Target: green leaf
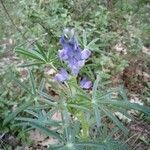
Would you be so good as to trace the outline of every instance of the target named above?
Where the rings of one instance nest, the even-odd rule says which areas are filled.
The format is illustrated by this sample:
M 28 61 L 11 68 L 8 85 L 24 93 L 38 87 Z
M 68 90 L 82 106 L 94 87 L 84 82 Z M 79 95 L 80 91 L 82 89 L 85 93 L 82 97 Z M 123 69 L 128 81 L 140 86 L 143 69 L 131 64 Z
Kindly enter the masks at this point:
M 25 111 L 25 112 L 33 116 L 34 117 L 38 117 L 38 114 L 31 110 L 27 110 L 29 109 L 23 111 Z
M 35 96 L 36 92 L 36 87 L 34 78 L 31 70 L 29 69 L 30 78 L 32 90 L 32 92 Z
M 101 112 L 98 107 L 99 106 L 95 105 L 93 106 L 94 110 L 96 119 L 97 126 L 99 127 L 101 123 Z
M 32 63 L 26 64 L 18 65 L 18 67 L 26 67 L 34 66 L 38 65 L 36 66 L 44 64 L 43 62 L 38 62 L 36 63 Z
M 31 105 L 33 102 L 34 101 L 28 101 L 26 102 L 19 107 L 13 112 L 10 113 L 7 118 L 6 117 L 3 123 L 3 125 L 5 125 L 12 120 L 21 112 Z
M 90 147 L 95 147 L 96 149 L 96 147 L 100 149 L 103 149 L 105 147 L 104 144 L 93 142 L 78 142 L 73 145 L 77 146 Z
M 47 57 L 42 46 L 40 44 L 36 43 L 36 45 L 40 54 L 41 54 L 46 61 L 47 61 Z
M 46 93 L 41 91 L 38 91 L 38 94 L 42 97 L 50 101 L 55 102 L 56 102 L 54 98 Z
M 38 88 L 39 93 L 43 91 L 45 84 L 45 79 L 43 78 L 40 83 L 39 87 Z
M 61 125 L 59 124 L 62 123 L 54 120 L 52 120 L 48 119 L 50 120 L 44 120 L 44 117 L 42 120 L 38 119 L 40 120 L 36 119 L 29 118 L 23 117 L 18 117 L 16 118 L 15 119 L 15 120 L 22 121 L 30 123 L 36 123 L 40 125 L 44 126 L 48 125 L 46 126 L 53 126 L 57 127 Z
M 91 111 L 89 109 L 83 106 L 74 104 L 67 104 L 68 108 L 69 107 L 75 108 L 80 110 Z
M 48 150 L 66 150 L 66 146 L 64 144 L 60 144 L 58 145 L 49 145 L 49 146 Z
M 103 104 L 111 107 L 112 106 L 119 107 L 120 108 L 121 107 L 125 109 L 132 109 L 140 111 L 148 115 L 150 115 L 150 108 L 146 106 L 143 106 L 138 104 L 125 101 L 113 100 L 103 100 L 99 101 L 99 104 Z
M 32 95 L 32 93 L 30 89 L 24 84 L 20 81 L 12 74 L 11 78 L 19 85 L 27 92 Z
M 30 58 L 41 61 L 46 63 L 47 62 L 43 56 L 36 51 L 32 50 L 31 51 L 23 49 L 24 48 L 18 48 L 14 51 L 16 51 L 16 53 L 21 54 L 28 57 L 29 58 Z
M 97 78 L 93 86 L 92 93 L 92 100 L 93 108 L 95 113 L 96 121 L 98 128 L 100 126 L 101 120 L 100 111 L 97 104 L 97 91 L 100 79 L 100 75 L 97 75 Z
M 122 96 L 123 100 L 128 101 L 127 93 L 126 92 L 124 88 L 121 88 L 119 91 L 120 95 Z
M 100 80 L 100 75 L 98 74 L 95 82 L 94 83 L 92 90 L 92 100 L 96 100 L 97 95 L 97 91 Z
M 103 111 L 115 124 L 127 135 L 129 131 L 128 130 L 123 124 L 123 123 L 120 122 L 117 118 L 118 117 L 116 117 L 111 113 L 113 112 L 108 111 L 105 109 L 101 107 L 101 111 L 102 109 Z
M 85 49 L 87 44 L 87 39 L 85 30 L 83 30 L 83 45 Z
M 88 49 L 93 50 L 93 47 L 95 44 L 99 39 L 100 38 L 95 38 L 97 39 L 93 39 L 87 46 L 87 48 L 90 48 Z
M 61 137 L 61 135 L 60 134 L 47 128 L 48 127 L 45 127 L 37 123 L 33 122 L 29 122 L 29 126 L 30 125 L 34 128 L 38 129 L 39 130 L 43 133 L 48 136 L 53 137 L 57 139 L 62 142 L 66 141 Z

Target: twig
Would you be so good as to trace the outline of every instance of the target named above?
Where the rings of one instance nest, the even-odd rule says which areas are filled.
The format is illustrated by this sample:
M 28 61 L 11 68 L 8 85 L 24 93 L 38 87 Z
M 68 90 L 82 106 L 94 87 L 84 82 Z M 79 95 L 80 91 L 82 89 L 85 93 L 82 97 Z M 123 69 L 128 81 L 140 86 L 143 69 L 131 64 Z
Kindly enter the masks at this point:
M 138 143 L 133 149 L 133 150 L 137 150 L 135 149 L 142 143 Z
M 130 139 L 131 139 L 139 134 L 140 133 L 135 133 L 137 134 L 134 134 L 129 138 L 124 142 L 126 143 L 130 141 Z
M 137 136 L 138 135 L 136 139 L 134 141 L 131 146 L 133 146 L 134 145 L 141 135 L 141 133 L 139 134 L 138 132 Z

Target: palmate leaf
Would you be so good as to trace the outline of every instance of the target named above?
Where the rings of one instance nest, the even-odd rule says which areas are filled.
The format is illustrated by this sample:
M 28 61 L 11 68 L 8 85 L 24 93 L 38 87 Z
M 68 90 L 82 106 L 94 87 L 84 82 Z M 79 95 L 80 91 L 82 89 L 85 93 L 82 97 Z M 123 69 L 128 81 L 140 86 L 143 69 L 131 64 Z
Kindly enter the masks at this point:
M 21 54 L 28 57 L 28 58 L 40 61 L 46 63 L 47 61 L 47 59 L 46 59 L 42 56 L 43 55 L 38 52 L 39 51 L 31 50 L 31 51 L 23 49 L 24 48 L 16 48 L 15 52 L 16 50 L 16 53 Z

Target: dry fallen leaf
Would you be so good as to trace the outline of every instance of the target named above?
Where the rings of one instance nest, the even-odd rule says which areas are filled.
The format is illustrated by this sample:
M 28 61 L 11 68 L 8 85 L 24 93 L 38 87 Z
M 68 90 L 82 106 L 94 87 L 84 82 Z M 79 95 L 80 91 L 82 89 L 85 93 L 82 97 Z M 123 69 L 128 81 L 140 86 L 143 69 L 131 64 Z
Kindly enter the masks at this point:
M 58 121 L 62 121 L 62 116 L 60 112 L 56 112 L 52 117 L 53 120 Z
M 124 47 L 122 43 L 117 43 L 119 44 L 116 44 L 114 48 L 115 48 L 116 51 L 125 55 L 126 53 L 127 55 L 127 49 L 125 48 Z
M 46 136 L 42 134 L 37 130 L 33 130 L 29 132 L 29 137 L 34 143 L 35 144 L 40 143 L 38 142 L 44 141 L 47 136 Z
M 150 55 L 150 49 L 145 47 L 143 47 L 142 50 L 143 53 Z

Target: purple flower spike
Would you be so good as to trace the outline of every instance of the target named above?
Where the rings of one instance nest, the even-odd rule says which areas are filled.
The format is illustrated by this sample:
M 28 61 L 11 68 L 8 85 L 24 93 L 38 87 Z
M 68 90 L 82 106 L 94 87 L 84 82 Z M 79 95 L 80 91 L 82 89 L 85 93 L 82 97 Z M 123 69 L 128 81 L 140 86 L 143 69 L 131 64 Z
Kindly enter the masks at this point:
M 64 49 L 58 51 L 58 55 L 61 61 L 62 60 L 67 60 L 68 58 L 67 51 Z
M 84 59 L 88 59 L 91 54 L 91 51 L 90 51 L 86 49 L 84 49 L 81 53 L 81 58 Z
M 68 78 L 68 74 L 66 70 L 62 68 L 59 73 L 56 74 L 54 79 L 59 82 L 65 82 L 63 81 L 68 80 L 69 76 Z
M 73 30 L 67 29 L 63 31 L 65 32 L 64 33 L 60 39 L 60 42 L 63 48 L 63 49 L 58 51 L 58 55 L 60 59 L 61 60 L 65 62 L 67 64 L 71 71 L 73 75 L 77 76 L 79 72 L 79 71 L 84 65 L 86 60 L 91 54 L 91 52 L 90 51 L 86 49 L 82 51 L 78 43 L 77 39 Z M 71 33 L 71 37 L 70 35 L 69 38 L 65 36 L 65 35 L 70 32 Z
M 90 81 L 85 77 L 80 81 L 80 87 L 84 89 L 90 89 L 92 86 L 92 82 Z

